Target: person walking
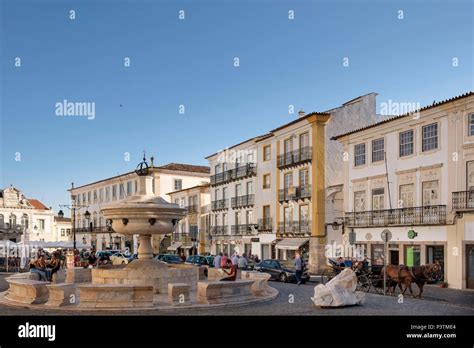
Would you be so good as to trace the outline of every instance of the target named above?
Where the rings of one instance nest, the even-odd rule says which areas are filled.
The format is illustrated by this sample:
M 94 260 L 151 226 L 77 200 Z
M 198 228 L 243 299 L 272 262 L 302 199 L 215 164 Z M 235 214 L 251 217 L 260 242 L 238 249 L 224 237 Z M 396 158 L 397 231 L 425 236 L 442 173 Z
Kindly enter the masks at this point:
M 295 270 L 295 275 L 297 282 L 298 285 L 302 284 L 301 283 L 302 276 L 303 270 L 303 264 L 300 253 L 298 251 L 295 256 L 295 262 L 294 260 Z
M 248 266 L 248 262 L 246 256 L 245 258 L 245 254 L 243 254 L 238 260 L 238 264 L 237 264 L 239 269 L 246 270 Z
M 231 257 L 231 261 L 233 265 L 237 266 L 238 264 L 239 257 L 237 253 L 233 253 L 235 254 Z
M 224 253 L 221 259 L 221 268 L 225 268 L 226 267 L 228 258 L 227 253 Z
M 221 268 L 221 264 L 222 252 L 220 252 L 214 259 L 214 267 L 217 268 Z

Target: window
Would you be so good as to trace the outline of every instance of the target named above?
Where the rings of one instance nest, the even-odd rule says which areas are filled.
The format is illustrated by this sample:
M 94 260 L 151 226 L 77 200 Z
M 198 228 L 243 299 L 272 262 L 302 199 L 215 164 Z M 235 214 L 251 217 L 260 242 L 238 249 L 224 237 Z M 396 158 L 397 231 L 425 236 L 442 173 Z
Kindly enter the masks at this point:
M 383 265 L 384 263 L 384 245 L 382 244 L 373 244 L 371 247 L 371 254 L 372 264 L 379 265 Z
M 366 147 L 365 143 L 361 144 L 359 144 L 355 145 L 354 149 L 355 167 L 365 165 L 366 161 L 365 147 Z
M 110 200 L 110 186 L 107 186 L 105 190 L 105 198 L 106 202 L 109 202 Z
M 299 219 L 300 223 L 304 223 L 309 221 L 309 206 L 307 205 L 300 205 L 299 208 Z
M 376 189 L 372 190 L 372 210 L 376 211 L 379 210 L 383 210 L 384 208 L 384 189 L 382 188 L 378 188 L 380 189 Z
M 299 183 L 300 187 L 305 187 L 309 185 L 309 173 L 308 169 L 304 169 L 299 171 Z
M 435 181 L 422 182 L 422 186 L 423 196 L 422 194 L 423 202 L 423 206 L 439 205 L 439 193 L 438 182 L 437 180 Z
M 284 223 L 285 227 L 290 226 L 292 223 L 293 215 L 293 211 L 291 207 L 285 207 L 284 210 Z
M 91 202 L 91 193 L 90 190 L 87 194 L 87 201 L 89 205 Z
M 223 226 L 227 226 L 228 224 L 227 213 L 223 213 L 222 216 L 222 218 Z
M 24 228 L 28 229 L 29 227 L 29 218 L 27 214 L 23 214 L 22 218 L 21 219 L 21 224 Z
M 309 147 L 309 133 L 307 132 L 302 134 L 299 137 L 299 141 L 300 149 L 307 147 Z
M 252 224 L 253 224 L 253 211 L 249 210 L 247 211 L 246 212 L 246 223 L 247 225 Z
M 284 153 L 286 154 L 290 153 L 293 149 L 292 141 L 291 138 L 284 141 Z
M 271 184 L 271 178 L 270 174 L 264 174 L 263 177 L 263 189 L 267 189 L 270 188 Z
M 102 187 L 99 191 L 99 202 L 102 203 L 104 199 L 104 190 Z
M 116 200 L 117 198 L 117 185 L 113 185 L 112 188 L 112 200 Z
M 215 165 L 215 174 L 221 173 L 220 172 L 220 168 L 221 168 L 220 164 L 216 164 L 218 165 Z
M 66 229 L 66 235 L 69 236 L 71 235 L 71 229 Z
M 97 203 L 98 199 L 97 192 L 97 190 L 94 190 L 93 193 L 93 202 L 96 203 Z
M 236 184 L 235 187 L 235 197 L 237 197 L 241 196 L 242 192 L 242 185 L 240 184 Z
M 271 145 L 268 145 L 263 147 L 263 160 L 265 161 L 269 161 L 271 158 Z
M 86 193 L 83 193 L 82 196 L 82 200 L 83 204 L 86 204 Z
M 414 136 L 414 132 L 413 130 L 410 130 L 399 133 L 399 156 L 402 157 L 412 155 L 414 152 L 414 146 L 413 142 Z
M 432 150 L 438 148 L 438 125 L 439 124 L 435 123 L 422 127 L 422 133 L 423 137 L 422 142 L 422 150 L 423 152 Z
M 270 206 L 268 205 L 263 207 L 263 218 L 265 221 L 266 224 L 269 218 L 270 220 Z
M 11 214 L 9 218 L 10 229 L 11 228 L 12 228 L 16 226 L 17 222 L 17 220 L 16 215 L 12 214 Z
M 38 226 L 40 231 L 44 231 L 45 229 L 45 220 L 43 219 L 38 219 L 38 222 L 39 226 Z
M 80 205 L 81 205 L 81 195 L 78 195 L 77 198 L 77 204 Z
M 380 138 L 372 141 L 372 162 L 376 162 L 383 161 L 384 159 L 384 150 L 385 152 L 384 145 L 384 138 Z
M 357 212 L 364 211 L 366 210 L 365 199 L 365 191 L 357 191 L 359 192 L 354 192 L 354 211 Z
M 119 198 L 122 199 L 125 197 L 125 189 L 123 184 L 122 182 L 119 186 Z
M 132 183 L 133 182 L 129 181 L 127 183 L 127 196 L 130 196 L 132 193 Z
M 182 188 L 182 179 L 174 179 L 174 190 L 181 190 Z
M 474 113 L 470 114 L 469 113 L 468 120 L 468 135 L 470 136 L 474 136 Z
M 467 184 L 467 190 L 470 191 L 474 191 L 474 161 L 468 161 L 467 163 L 466 161 L 467 173 L 467 178 L 466 176 Z
M 134 184 L 135 188 L 134 192 L 137 193 L 138 189 L 138 182 L 136 179 L 134 183 L 135 183 L 135 186 Z
M 216 189 L 214 193 L 214 195 L 215 201 L 219 200 L 219 189 Z
M 400 190 L 399 203 L 400 201 L 399 207 L 402 208 L 406 208 L 413 207 L 414 205 L 414 184 L 408 184 L 404 185 L 400 185 L 399 192 Z
M 61 229 L 60 232 L 60 234 L 63 238 L 66 234 L 65 229 Z
M 247 191 L 247 195 L 253 194 L 253 183 L 254 182 L 251 181 L 247 182 L 246 187 Z
M 284 188 L 287 189 L 293 186 L 293 175 L 292 173 L 288 173 L 284 175 Z

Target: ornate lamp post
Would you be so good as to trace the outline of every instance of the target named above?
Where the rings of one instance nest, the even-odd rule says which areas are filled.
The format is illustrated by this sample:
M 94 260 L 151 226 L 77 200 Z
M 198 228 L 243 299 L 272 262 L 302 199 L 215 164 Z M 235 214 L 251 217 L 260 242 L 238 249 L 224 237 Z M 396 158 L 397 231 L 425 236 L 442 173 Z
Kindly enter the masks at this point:
M 73 249 L 76 250 L 76 230 L 75 223 L 76 209 L 85 208 L 89 208 L 87 207 L 89 206 L 76 204 L 76 195 L 71 195 L 71 204 L 67 205 L 60 205 L 60 208 L 65 207 L 71 210 L 71 217 L 73 240 Z M 89 218 L 90 218 L 90 214 L 87 210 L 85 214 L 86 215 L 86 219 L 88 214 Z M 61 212 L 63 217 L 64 215 L 62 209 L 58 214 L 58 217 Z M 71 183 L 71 189 L 74 189 L 74 183 Z

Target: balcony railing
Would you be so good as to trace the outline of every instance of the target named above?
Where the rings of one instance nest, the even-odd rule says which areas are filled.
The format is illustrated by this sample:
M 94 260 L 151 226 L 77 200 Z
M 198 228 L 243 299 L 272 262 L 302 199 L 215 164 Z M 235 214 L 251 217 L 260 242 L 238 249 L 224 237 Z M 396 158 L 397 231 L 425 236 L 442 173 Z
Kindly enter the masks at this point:
M 303 186 L 298 186 L 282 189 L 279 190 L 279 201 L 282 202 L 292 200 L 296 200 L 300 199 L 311 198 L 311 185 L 305 185 Z
M 272 231 L 273 229 L 272 218 L 266 218 L 264 219 L 258 219 L 258 231 L 261 232 Z
M 215 185 L 224 184 L 234 180 L 236 180 L 252 176 L 257 174 L 256 170 L 256 166 L 253 162 L 245 165 L 239 166 L 233 169 L 227 170 L 223 172 L 211 175 L 210 180 L 211 185 Z
M 413 207 L 394 209 L 372 211 L 354 212 L 345 212 L 345 224 L 350 227 L 356 227 L 390 226 L 423 225 L 441 225 L 446 224 L 446 205 L 435 205 L 433 206 Z
M 231 198 L 231 207 L 233 208 L 237 208 L 253 206 L 254 204 L 254 194 L 249 194 L 247 195 L 239 196 Z
M 231 228 L 231 235 L 250 235 L 252 234 L 251 225 L 249 224 L 240 224 L 236 225 L 232 225 Z
M 220 200 L 216 200 L 211 202 L 211 210 L 215 211 L 216 210 L 223 210 L 228 208 L 228 200 L 226 199 L 222 199 Z
M 211 235 L 216 235 L 214 236 L 223 235 L 227 235 L 228 233 L 228 226 L 211 226 L 210 229 Z
M 312 160 L 312 146 L 306 146 L 293 151 L 288 152 L 278 156 L 277 161 L 277 168 L 282 169 L 288 167 L 294 166 L 308 162 Z
M 279 223 L 278 235 L 281 237 L 307 237 L 311 236 L 311 220 L 303 220 L 301 221 L 287 221 Z
M 455 210 L 474 210 L 474 191 L 460 191 L 458 192 L 453 192 L 452 195 L 452 208 Z
M 0 223 L 0 230 L 8 230 L 22 232 L 25 228 L 25 226 L 20 224 L 11 224 L 7 222 L 2 222 L 4 223 Z
M 198 213 L 199 209 L 198 205 L 190 205 L 186 207 L 187 211 L 187 214 L 194 214 Z
M 78 233 L 114 233 L 114 232 L 111 227 L 105 226 L 97 226 L 95 227 L 87 227 L 75 228 L 75 232 Z

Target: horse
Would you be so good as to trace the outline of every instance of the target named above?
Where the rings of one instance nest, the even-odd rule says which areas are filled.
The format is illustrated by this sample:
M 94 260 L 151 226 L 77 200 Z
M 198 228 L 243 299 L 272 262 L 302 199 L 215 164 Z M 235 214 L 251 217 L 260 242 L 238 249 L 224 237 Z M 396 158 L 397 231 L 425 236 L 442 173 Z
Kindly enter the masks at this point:
M 428 264 L 420 266 L 413 266 L 411 269 L 413 276 L 415 284 L 419 287 L 419 293 L 416 297 L 421 298 L 423 292 L 423 288 L 427 281 L 435 280 L 440 275 L 441 271 L 441 266 L 438 261 L 432 264 Z
M 380 273 L 381 279 L 386 270 L 387 277 L 388 283 L 389 281 L 388 287 L 391 294 L 394 294 L 396 286 L 398 285 L 403 296 L 408 288 L 413 297 L 413 291 L 411 287 L 411 283 L 415 282 L 415 278 L 413 274 L 407 266 L 403 265 L 388 265 L 382 269 L 381 274 Z M 406 288 L 402 289 L 402 284 L 404 284 Z
M 441 267 L 438 261 L 437 263 L 418 266 L 414 266 L 410 268 L 404 265 L 387 265 L 387 276 L 395 285 L 388 287 L 392 289 L 391 293 L 394 294 L 397 283 L 403 296 L 408 288 L 411 294 L 415 298 L 421 298 L 424 286 L 427 281 L 432 280 L 441 272 Z M 419 287 L 419 293 L 415 297 L 411 286 L 413 282 Z M 404 284 L 406 288 L 402 289 L 402 284 Z M 384 271 L 382 268 L 382 276 Z

